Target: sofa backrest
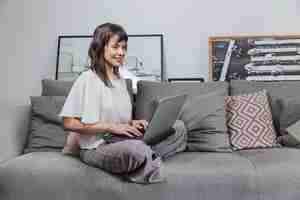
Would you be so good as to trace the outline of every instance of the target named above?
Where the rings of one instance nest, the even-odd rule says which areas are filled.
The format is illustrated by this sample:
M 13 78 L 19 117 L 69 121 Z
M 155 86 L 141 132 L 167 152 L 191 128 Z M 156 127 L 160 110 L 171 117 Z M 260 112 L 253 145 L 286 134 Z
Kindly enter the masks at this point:
M 42 82 L 42 96 L 34 97 L 30 97 L 31 105 L 31 110 L 30 121 L 24 153 L 28 153 L 38 151 L 61 151 L 65 143 L 66 137 L 68 132 L 64 130 L 62 126 L 61 119 L 57 116 L 60 112 L 65 100 L 69 93 L 71 89 L 74 82 L 70 81 L 43 79 Z M 126 80 L 128 90 L 132 99 L 132 86 L 130 80 Z
M 203 94 L 219 90 L 224 91 L 228 95 L 228 83 L 220 81 L 216 82 L 210 81 L 212 82 L 186 82 L 164 83 L 148 81 L 139 81 L 137 85 L 136 105 L 135 115 L 134 116 L 138 119 L 145 119 L 149 121 L 151 119 L 154 107 L 151 105 L 155 99 L 170 96 L 181 94 L 187 94 L 193 97 Z
M 274 123 L 275 128 L 279 131 L 280 127 L 281 129 L 280 124 L 287 125 L 293 122 L 291 121 L 291 116 L 296 120 L 300 118 L 300 103 L 299 107 L 295 107 L 293 111 L 299 110 L 299 113 L 294 112 L 293 114 L 292 112 L 290 117 L 286 116 L 285 118 L 282 114 L 286 108 L 283 108 L 284 104 L 291 104 L 287 100 L 291 102 L 295 100 L 295 98 L 299 100 L 296 102 L 300 102 L 300 81 L 289 81 L 267 82 L 250 81 L 242 80 L 231 80 L 229 88 L 229 95 L 237 95 L 245 93 L 250 93 L 259 91 L 263 89 L 266 89 L 268 93 L 270 98 L 270 102 Z
M 42 82 L 42 96 L 67 96 L 71 89 L 74 82 L 72 81 L 55 80 L 49 79 L 43 79 Z M 132 81 L 129 79 L 125 79 L 126 81 L 128 91 L 130 95 L 131 100 L 133 101 L 133 94 Z

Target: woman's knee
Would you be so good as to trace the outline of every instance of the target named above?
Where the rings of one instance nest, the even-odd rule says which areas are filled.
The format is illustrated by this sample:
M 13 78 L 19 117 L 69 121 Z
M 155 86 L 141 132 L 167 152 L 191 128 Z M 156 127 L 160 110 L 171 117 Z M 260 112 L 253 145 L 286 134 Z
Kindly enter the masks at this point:
M 118 142 L 120 143 L 115 143 L 116 148 L 114 152 L 112 150 L 112 159 L 114 159 L 114 167 L 113 172 L 118 173 L 128 173 L 133 171 L 141 167 L 145 164 L 147 157 L 147 151 L 149 147 L 142 142 L 143 141 L 133 140 L 127 140 L 129 141 Z
M 133 160 L 133 161 L 141 164 L 142 163 L 145 161 L 147 155 L 147 151 L 149 147 L 144 143 L 142 141 L 136 140 L 129 140 L 120 143 L 120 150 L 125 158 L 127 157 L 129 159 Z

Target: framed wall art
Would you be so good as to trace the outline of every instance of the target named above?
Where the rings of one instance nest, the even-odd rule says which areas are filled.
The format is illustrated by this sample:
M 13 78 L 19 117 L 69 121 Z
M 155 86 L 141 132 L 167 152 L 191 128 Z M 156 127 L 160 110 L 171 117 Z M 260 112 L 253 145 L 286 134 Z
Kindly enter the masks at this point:
M 228 81 L 232 79 L 241 79 L 259 81 L 270 81 L 293 80 L 300 80 L 300 35 L 271 35 L 253 36 L 233 36 L 211 37 L 209 39 L 209 79 L 216 81 Z
M 145 34 L 143 35 L 128 35 L 128 49 L 123 68 L 122 73 L 124 73 L 125 78 L 129 78 L 133 79 L 133 85 L 139 80 L 144 80 L 161 81 L 165 80 L 165 72 L 163 58 L 163 34 Z M 63 35 L 58 37 L 57 59 L 56 64 L 56 71 L 55 80 L 75 80 L 81 72 L 87 70 L 89 66 L 88 50 L 92 36 L 90 35 L 73 35 L 65 36 Z

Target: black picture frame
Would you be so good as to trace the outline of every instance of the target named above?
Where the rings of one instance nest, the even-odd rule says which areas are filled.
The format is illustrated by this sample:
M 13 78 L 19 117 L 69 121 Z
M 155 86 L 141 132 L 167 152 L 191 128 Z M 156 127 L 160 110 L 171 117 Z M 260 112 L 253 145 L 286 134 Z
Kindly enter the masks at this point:
M 138 78 L 136 81 L 141 80 L 166 81 L 166 73 L 164 65 L 164 39 L 163 34 L 128 34 L 128 41 L 129 42 L 128 49 L 128 53 L 126 59 L 127 68 L 130 64 L 129 72 Z M 88 58 L 87 53 L 89 44 L 92 38 L 92 35 L 59 35 L 58 40 L 56 66 L 55 80 L 74 80 L 80 73 L 88 68 Z M 74 59 L 75 55 L 81 59 Z M 78 49 L 76 53 L 73 52 L 74 49 Z M 129 76 L 124 78 L 130 78 Z

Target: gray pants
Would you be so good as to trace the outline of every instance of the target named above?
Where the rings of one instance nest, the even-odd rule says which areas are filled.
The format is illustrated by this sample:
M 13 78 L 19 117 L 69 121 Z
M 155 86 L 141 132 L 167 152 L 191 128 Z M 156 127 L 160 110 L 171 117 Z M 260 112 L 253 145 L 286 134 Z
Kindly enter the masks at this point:
M 88 150 L 81 150 L 80 155 L 81 160 L 89 165 L 100 168 L 104 170 L 112 173 L 121 174 L 129 174 L 137 170 L 143 171 L 140 176 L 150 176 L 149 175 L 150 171 L 151 174 L 156 173 L 154 169 L 151 168 L 157 158 L 167 159 L 177 153 L 182 151 L 186 148 L 186 144 L 187 138 L 185 124 L 181 121 L 177 120 L 174 125 L 175 133 L 163 141 L 151 147 L 147 145 L 141 140 L 126 140 L 114 143 L 109 144 L 105 144 L 99 145 L 96 149 Z M 142 177 L 145 183 L 149 178 L 145 181 L 145 177 Z M 144 168 L 144 170 L 140 170 L 140 168 Z M 155 165 L 157 168 L 157 163 Z

